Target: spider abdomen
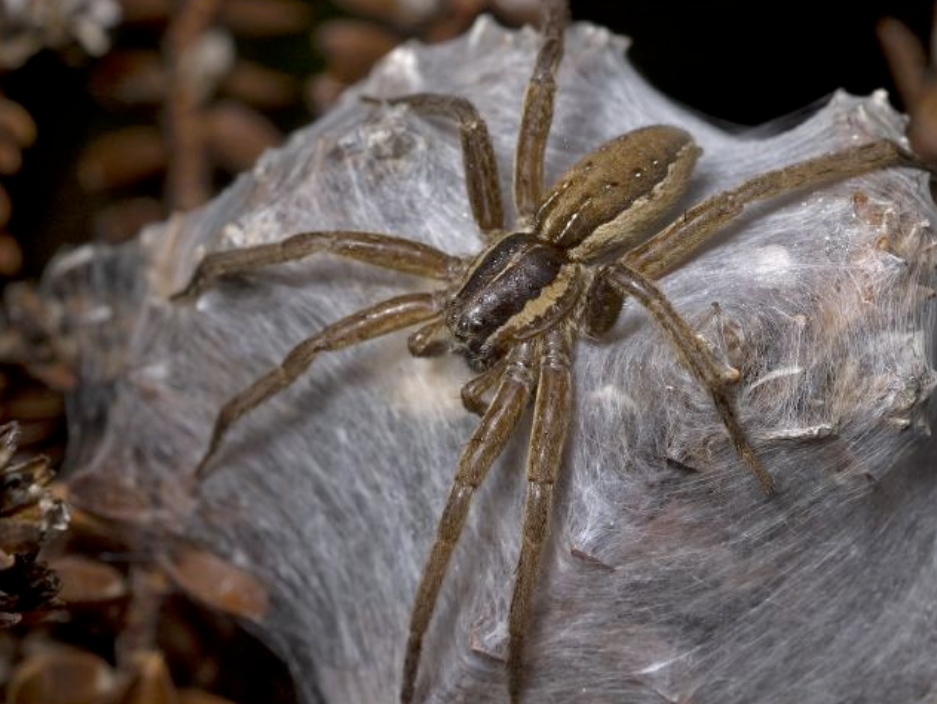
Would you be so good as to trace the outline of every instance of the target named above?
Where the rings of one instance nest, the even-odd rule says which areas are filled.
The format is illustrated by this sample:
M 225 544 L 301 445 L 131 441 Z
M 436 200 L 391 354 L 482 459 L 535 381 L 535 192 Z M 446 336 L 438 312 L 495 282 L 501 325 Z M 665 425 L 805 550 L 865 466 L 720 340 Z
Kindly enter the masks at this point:
M 571 304 L 577 287 L 573 286 L 574 272 L 579 268 L 572 264 L 562 249 L 529 233 L 512 233 L 498 241 L 476 259 L 459 291 L 448 303 L 446 321 L 459 351 L 463 352 L 472 369 L 484 369 L 500 357 L 507 343 L 527 336 L 558 318 L 551 311 L 566 311 L 569 306 L 562 304 L 568 299 Z
M 701 151 L 687 132 L 673 126 L 655 125 L 635 130 L 604 143 L 581 159 L 566 171 L 548 193 L 535 214 L 535 229 L 542 238 L 570 251 L 570 258 L 579 261 L 603 254 L 610 245 L 616 248 L 628 248 L 683 195 L 692 169 Z

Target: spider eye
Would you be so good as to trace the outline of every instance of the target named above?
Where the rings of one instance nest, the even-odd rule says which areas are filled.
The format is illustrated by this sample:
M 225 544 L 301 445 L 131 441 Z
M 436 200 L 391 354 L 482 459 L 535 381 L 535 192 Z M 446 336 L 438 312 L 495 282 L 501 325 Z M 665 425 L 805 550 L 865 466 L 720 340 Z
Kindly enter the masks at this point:
M 456 338 L 464 343 L 474 342 L 480 344 L 487 335 L 490 326 L 487 318 L 476 311 L 469 313 L 451 317 L 449 323 L 450 328 Z

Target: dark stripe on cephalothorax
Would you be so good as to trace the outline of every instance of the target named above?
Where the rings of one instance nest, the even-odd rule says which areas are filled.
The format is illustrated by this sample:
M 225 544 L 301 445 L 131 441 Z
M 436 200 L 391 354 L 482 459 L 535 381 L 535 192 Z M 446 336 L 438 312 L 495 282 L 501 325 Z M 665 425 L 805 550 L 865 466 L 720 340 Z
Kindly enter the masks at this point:
M 588 237 L 597 227 L 612 220 L 639 201 L 649 198 L 658 184 L 667 180 L 671 167 L 692 144 L 692 138 L 680 128 L 659 125 L 642 128 L 625 134 L 602 145 L 568 169 L 547 195 L 535 216 L 535 229 L 543 239 L 553 242 L 565 249 L 571 249 Z
M 479 255 L 468 270 L 464 284 L 456 295 L 456 299 L 472 299 L 481 291 L 490 285 L 492 279 L 501 271 L 528 246 L 529 234 L 525 233 L 513 233 L 496 242 L 490 247 Z
M 446 322 L 457 341 L 473 353 L 481 349 L 488 337 L 506 322 L 522 310 L 527 302 L 537 297 L 542 289 L 553 282 L 567 258 L 561 250 L 550 244 L 538 240 L 530 233 L 515 233 L 499 241 L 480 257 L 467 275 L 465 283 L 447 307 Z

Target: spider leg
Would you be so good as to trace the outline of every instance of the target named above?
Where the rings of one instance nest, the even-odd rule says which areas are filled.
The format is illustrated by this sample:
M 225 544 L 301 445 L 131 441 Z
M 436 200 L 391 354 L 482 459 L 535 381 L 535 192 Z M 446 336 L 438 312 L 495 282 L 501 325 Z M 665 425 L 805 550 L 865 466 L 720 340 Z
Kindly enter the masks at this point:
M 427 320 L 439 314 L 440 300 L 436 293 L 414 293 L 399 296 L 379 303 L 342 318 L 292 348 L 279 365 L 229 400 L 221 409 L 215 422 L 208 447 L 194 473 L 195 480 L 202 481 L 208 476 L 209 462 L 232 424 L 244 415 L 278 393 L 289 387 L 309 366 L 319 353 L 335 351 Z
M 539 374 L 527 464 L 527 486 L 521 546 L 509 616 L 509 635 L 507 659 L 510 698 L 513 704 L 519 701 L 522 676 L 523 649 L 544 540 L 548 531 L 554 496 L 554 486 L 562 461 L 564 444 L 570 419 L 572 393 L 568 339 L 564 330 L 554 329 L 544 336 L 540 357 Z
M 194 300 L 220 277 L 245 273 L 259 268 L 301 259 L 319 252 L 326 252 L 378 266 L 438 280 L 452 280 L 461 269 L 462 261 L 428 245 L 402 238 L 384 234 L 352 231 L 314 231 L 295 234 L 278 242 L 212 253 L 202 259 L 186 287 L 171 297 L 173 301 Z
M 564 33 L 568 9 L 566 0 L 543 0 L 541 12 L 541 32 L 542 38 L 535 64 L 526 92 L 515 154 L 514 197 L 519 223 L 522 227 L 531 220 L 536 209 L 541 203 L 544 180 L 544 153 L 553 115 L 556 86 L 555 75 L 563 55 Z
M 436 537 L 419 583 L 409 626 L 409 634 L 403 668 L 400 700 L 402 704 L 409 704 L 413 697 L 423 638 L 429 624 L 452 553 L 462 530 L 474 491 L 481 484 L 493 462 L 502 452 L 527 404 L 534 382 L 534 342 L 523 342 L 513 349 L 509 356 L 496 394 L 475 431 L 463 449 L 447 501 L 437 527 Z
M 895 143 L 885 140 L 880 140 L 826 154 L 756 176 L 736 187 L 714 195 L 688 210 L 664 229 L 643 243 L 628 251 L 620 261 L 654 279 L 673 269 L 733 218 L 741 214 L 747 204 L 786 193 L 856 176 L 876 170 L 898 166 L 930 170 L 924 163 Z
M 474 218 L 486 240 L 490 240 L 494 234 L 503 229 L 504 218 L 497 163 L 490 135 L 486 123 L 474 105 L 468 100 L 461 97 L 427 93 L 419 93 L 386 100 L 391 104 L 406 104 L 418 113 L 429 116 L 440 116 L 457 121 L 459 126 L 466 186 Z
M 725 390 L 726 386 L 738 380 L 739 371 L 719 363 L 708 348 L 657 287 L 647 276 L 619 262 L 605 268 L 599 275 L 623 294 L 632 296 L 644 306 L 668 336 L 679 352 L 685 364 L 709 391 L 715 406 L 738 454 L 752 471 L 767 496 L 774 492 L 773 480 L 758 460 L 749 444 L 729 398 Z
M 464 407 L 470 412 L 480 416 L 484 414 L 488 406 L 488 402 L 484 399 L 484 395 L 501 377 L 506 361 L 502 360 L 464 384 L 461 390 L 461 396 Z

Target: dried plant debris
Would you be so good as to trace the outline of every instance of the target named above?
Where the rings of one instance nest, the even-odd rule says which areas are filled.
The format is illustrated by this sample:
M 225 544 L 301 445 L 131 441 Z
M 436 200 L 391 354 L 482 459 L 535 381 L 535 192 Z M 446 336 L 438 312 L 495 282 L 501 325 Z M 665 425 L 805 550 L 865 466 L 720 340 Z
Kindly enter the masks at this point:
M 736 404 L 757 451 L 778 482 L 778 496 L 766 501 L 734 454 L 711 404 L 642 310 L 630 305 L 608 339 L 576 348 L 577 395 L 566 466 L 527 652 L 529 701 L 654 704 L 664 701 L 727 704 L 895 700 L 937 676 L 930 646 L 937 624 L 937 584 L 935 443 L 927 438 L 927 403 L 934 389 L 934 206 L 923 174 L 896 168 L 757 206 L 709 248 L 659 283 L 719 356 L 741 369 Z M 508 31 L 483 18 L 463 38 L 436 47 L 410 44 L 395 50 L 320 123 L 295 135 L 207 206 L 176 217 L 121 247 L 89 247 L 57 261 L 43 285 L 89 297 L 87 313 L 72 317 L 83 359 L 120 359 L 103 384 L 93 364 L 74 395 L 75 500 L 92 503 L 102 487 L 129 486 L 146 497 L 146 516 L 239 565 L 247 565 L 270 597 L 257 629 L 290 663 L 305 702 L 385 702 L 395 694 L 414 590 L 460 447 L 477 423 L 458 399 L 469 373 L 459 359 L 413 360 L 401 335 L 318 360 L 295 388 L 242 420 L 221 450 L 212 479 L 192 489 L 192 475 L 223 402 L 279 362 L 291 347 L 344 314 L 418 284 L 324 256 L 221 283 L 190 308 L 171 303 L 205 253 L 280 240 L 303 230 L 350 229 L 401 234 L 458 255 L 478 250 L 478 234 L 467 203 L 457 128 L 399 106 L 377 105 L 358 98 L 435 91 L 470 97 L 490 128 L 506 191 L 523 93 L 539 38 L 532 31 Z M 790 132 L 760 138 L 729 135 L 661 96 L 623 59 L 626 41 L 592 25 L 570 27 L 546 158 L 548 181 L 605 140 L 645 124 L 685 127 L 703 148 L 689 203 L 773 168 L 878 137 L 901 139 L 903 122 L 880 93 L 862 99 L 842 94 Z M 503 656 L 509 594 L 517 548 L 522 443 L 511 444 L 476 500 L 426 642 L 423 695 L 435 701 L 504 701 Z
M 107 241 L 117 241 L 136 233 L 140 227 L 178 208 L 186 209 L 199 204 L 215 193 L 216 171 L 231 176 L 249 167 L 263 150 L 277 143 L 282 135 L 267 114 L 297 105 L 301 92 L 299 80 L 284 72 L 238 56 L 237 44 L 239 40 L 301 33 L 311 20 L 310 5 L 298 0 L 189 0 L 179 3 L 124 0 L 124 27 L 146 26 L 151 32 L 127 35 L 95 68 L 91 81 L 91 93 L 110 113 L 150 111 L 151 123 L 131 125 L 103 133 L 84 150 L 79 165 L 79 183 L 91 195 L 111 196 L 95 218 L 95 234 Z M 155 179 L 163 181 L 162 196 L 147 192 L 147 183 Z M 152 42 L 139 43 L 140 36 L 153 37 Z
M 435 0 L 417 3 L 406 0 L 337 0 L 336 5 L 356 16 L 323 21 L 314 29 L 313 43 L 326 60 L 326 68 L 309 79 L 307 87 L 308 98 L 315 111 L 322 112 L 332 105 L 347 87 L 364 78 L 379 59 L 404 40 L 414 38 L 429 42 L 440 42 L 462 34 L 482 12 L 492 12 L 500 19 L 514 26 L 536 23 L 539 4 L 536 0 Z
M 62 328 L 63 312 L 50 299 L 39 294 L 34 284 L 25 281 L 8 284 L 4 287 L 0 309 L 0 364 L 19 366 L 50 390 L 62 393 L 72 389 L 75 383 L 76 343 L 68 338 L 67 331 Z M 7 388 L 0 391 L 0 399 L 4 394 Z M 78 301 L 71 301 L 77 306 Z
M 115 0 L 0 0 L 0 69 L 17 68 L 35 53 L 44 48 L 60 49 L 75 42 L 90 55 L 102 55 L 109 47 L 108 31 L 120 18 L 119 3 Z
M 201 689 L 193 688 L 181 689 L 174 684 L 167 664 L 161 652 L 140 653 L 134 659 L 133 665 L 125 671 L 117 670 L 102 657 L 84 650 L 50 643 L 41 651 L 29 657 L 15 668 L 7 688 L 6 704 L 234 704 L 233 701 Z
M 88 54 L 95 56 L 105 53 L 109 46 L 108 30 L 116 24 L 121 16 L 117 0 L 0 0 L 0 74 L 17 69 L 36 52 L 46 48 L 67 51 L 76 46 Z M 0 176 L 9 176 L 19 171 L 23 160 L 22 151 L 32 145 L 36 138 L 36 126 L 31 116 L 21 105 L 0 93 Z M 22 263 L 22 252 L 16 238 L 6 231 L 12 209 L 8 191 L 0 184 L 0 277 L 14 277 L 19 273 Z
M 13 464 L 12 460 L 17 450 L 17 424 L 9 423 L 0 427 L 0 625 L 6 627 L 21 621 L 26 613 L 45 611 L 59 604 L 56 598 L 60 586 L 58 578 L 45 564 L 37 561 L 37 554 L 44 543 L 51 535 L 64 531 L 68 525 L 69 514 L 64 502 L 53 494 L 49 486 L 52 477 L 47 458 L 39 457 Z
M 907 132 L 912 147 L 922 158 L 937 164 L 937 67 L 937 56 L 929 56 L 921 41 L 906 25 L 894 18 L 885 18 L 879 23 L 877 30 L 879 41 L 893 77 L 899 97 L 910 119 Z M 937 40 L 937 14 L 935 14 L 930 46 Z
M 9 176 L 19 171 L 23 160 L 22 151 L 32 145 L 36 138 L 36 126 L 31 116 L 22 106 L 6 97 L 0 91 L 0 176 Z M 18 273 L 22 264 L 22 253 L 16 238 L 6 231 L 11 215 L 12 208 L 9 195 L 6 189 L 0 183 L 0 277 L 12 277 Z
M 184 702 L 207 704 L 260 701 L 270 704 L 291 704 L 296 701 L 283 665 L 232 618 L 257 619 L 266 608 L 264 589 L 243 570 L 190 544 L 180 543 L 146 522 L 146 510 L 139 511 L 132 523 L 122 523 L 75 508 L 70 529 L 50 564 L 61 582 L 58 618 L 16 632 L 12 652 L 2 654 L 9 667 L 9 677 L 0 677 L 0 698 L 9 703 L 155 704 Z M 67 481 L 62 493 L 71 494 Z

